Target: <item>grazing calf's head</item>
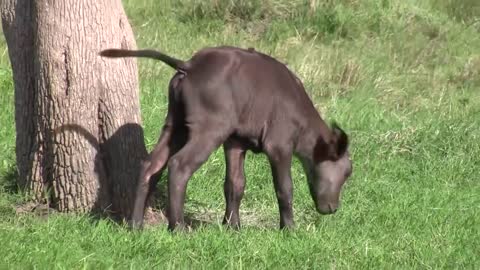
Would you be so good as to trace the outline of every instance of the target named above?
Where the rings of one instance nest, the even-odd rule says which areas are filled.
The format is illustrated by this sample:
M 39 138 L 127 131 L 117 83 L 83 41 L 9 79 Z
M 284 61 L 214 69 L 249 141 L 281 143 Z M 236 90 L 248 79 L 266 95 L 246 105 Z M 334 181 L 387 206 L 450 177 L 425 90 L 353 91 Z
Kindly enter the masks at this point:
M 352 172 L 352 163 L 349 156 L 348 147 L 348 137 L 344 131 L 335 124 L 332 126 L 332 138 L 327 142 L 322 138 L 318 139 L 313 151 L 313 158 L 309 160 L 305 159 L 302 162 L 307 175 L 310 192 L 315 204 L 317 211 L 322 214 L 334 214 L 339 206 L 340 195 L 343 185 Z

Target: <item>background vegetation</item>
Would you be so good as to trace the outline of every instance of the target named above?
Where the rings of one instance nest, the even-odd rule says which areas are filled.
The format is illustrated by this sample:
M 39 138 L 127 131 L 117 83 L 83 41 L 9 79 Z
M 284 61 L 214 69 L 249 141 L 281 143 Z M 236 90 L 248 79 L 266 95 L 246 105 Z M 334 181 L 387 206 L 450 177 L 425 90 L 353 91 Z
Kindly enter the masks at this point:
M 317 107 L 325 119 L 338 121 L 351 137 L 354 174 L 344 189 L 342 209 L 334 216 L 321 216 L 315 212 L 299 162 L 292 169 L 294 180 L 294 207 L 297 229 L 292 232 L 278 232 L 278 212 L 268 165 L 264 156 L 248 154 L 246 164 L 247 186 L 241 210 L 243 231 L 231 232 L 220 225 L 224 209 L 223 187 L 224 167 L 223 151 L 219 149 L 190 181 L 186 209 L 191 217 L 202 222 L 191 234 L 171 235 L 162 223 L 140 232 L 132 232 L 108 220 L 96 220 L 78 215 L 22 213 L 23 200 L 15 185 L 13 97 L 13 83 L 4 39 L 0 41 L 0 213 L 0 269 L 131 268 L 269 268 L 295 269 L 300 268 L 342 269 L 377 268 L 381 269 L 402 268 L 480 268 L 480 2 L 475 0 L 344 0 L 332 1 L 268 0 L 264 1 L 190 0 L 123 0 L 140 47 L 152 47 L 185 59 L 202 47 L 224 44 L 256 48 L 285 62 L 302 79 Z M 156 141 L 166 112 L 166 88 L 173 71 L 163 64 L 150 60 L 140 60 L 141 98 L 146 142 L 150 150 Z

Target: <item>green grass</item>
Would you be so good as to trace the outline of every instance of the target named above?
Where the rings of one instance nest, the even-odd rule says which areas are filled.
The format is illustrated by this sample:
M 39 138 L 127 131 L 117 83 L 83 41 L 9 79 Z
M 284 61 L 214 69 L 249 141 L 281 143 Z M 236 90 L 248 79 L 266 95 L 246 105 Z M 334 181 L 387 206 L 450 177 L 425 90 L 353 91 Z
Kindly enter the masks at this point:
M 224 210 L 223 188 L 224 166 L 223 151 L 219 149 L 189 182 L 186 209 L 190 216 L 203 222 L 199 228 L 188 234 L 170 234 L 164 225 L 150 227 L 141 232 L 132 232 L 108 220 L 93 220 L 84 216 L 53 214 L 46 219 L 27 214 L 16 214 L 15 207 L 22 199 L 11 184 L 15 176 L 13 92 L 10 68 L 2 40 L 0 63 L 0 237 L 1 269 L 60 268 L 118 269 L 185 268 L 217 269 L 221 268 L 342 269 L 480 268 L 480 30 L 478 1 L 429 0 L 385 1 L 363 0 L 322 1 L 313 13 L 306 1 L 260 0 L 246 1 L 185 1 L 123 0 L 139 46 L 156 48 L 185 59 L 201 47 L 225 44 L 256 48 L 288 63 L 304 82 L 317 107 L 327 121 L 335 119 L 351 136 L 354 174 L 345 187 L 340 211 L 332 216 L 321 216 L 315 212 L 301 168 L 296 160 L 292 171 L 294 182 L 294 208 L 297 227 L 293 232 L 278 232 L 278 213 L 268 163 L 263 155 L 248 154 L 246 164 L 247 186 L 240 215 L 245 228 L 238 233 L 227 230 L 219 224 Z M 156 141 L 166 112 L 166 88 L 173 71 L 163 64 L 149 60 L 140 60 L 141 100 L 146 142 L 150 150 Z

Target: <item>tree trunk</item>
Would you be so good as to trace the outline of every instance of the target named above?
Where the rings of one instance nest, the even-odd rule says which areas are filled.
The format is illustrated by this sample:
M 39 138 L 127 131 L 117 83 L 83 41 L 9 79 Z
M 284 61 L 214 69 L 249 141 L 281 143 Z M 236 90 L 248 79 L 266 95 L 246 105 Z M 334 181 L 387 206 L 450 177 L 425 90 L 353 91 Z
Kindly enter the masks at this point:
M 140 116 L 136 62 L 134 58 L 113 60 L 101 58 L 97 53 L 105 48 L 118 47 L 131 49 L 136 47 L 132 32 L 120 0 L 93 0 L 71 1 L 41 0 L 2 0 L 2 21 L 11 60 L 15 85 L 15 112 L 17 139 L 16 145 L 19 182 L 35 200 L 46 200 L 59 211 L 90 211 L 96 209 L 112 212 L 122 217 L 129 217 L 133 203 L 140 162 L 146 155 Z

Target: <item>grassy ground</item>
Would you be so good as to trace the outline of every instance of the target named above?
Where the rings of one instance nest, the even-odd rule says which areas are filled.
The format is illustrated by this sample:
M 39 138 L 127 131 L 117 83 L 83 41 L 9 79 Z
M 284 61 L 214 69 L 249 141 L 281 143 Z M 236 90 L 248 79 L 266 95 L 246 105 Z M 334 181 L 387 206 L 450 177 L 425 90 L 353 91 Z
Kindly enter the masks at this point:
M 108 220 L 94 221 L 86 217 L 55 214 L 46 219 L 15 212 L 15 204 L 22 200 L 11 184 L 14 177 L 14 147 L 13 94 L 10 68 L 3 44 L 0 59 L 0 237 L 1 269 L 142 268 L 222 268 L 341 269 L 480 268 L 480 22 L 480 3 L 473 0 L 423 0 L 393 1 L 356 0 L 324 1 L 314 10 L 304 1 L 234 1 L 185 1 L 123 0 L 140 47 L 153 47 L 186 59 L 200 47 L 223 44 L 252 47 L 285 61 L 301 78 L 325 119 L 338 121 L 351 136 L 354 173 L 344 190 L 342 209 L 334 216 L 320 216 L 314 210 L 303 173 L 297 161 L 292 171 L 294 179 L 294 207 L 297 229 L 292 232 L 279 232 L 277 207 L 267 162 L 264 156 L 248 154 L 246 164 L 247 186 L 241 210 L 244 229 L 240 232 L 227 231 L 219 224 L 224 210 L 223 191 L 224 161 L 220 148 L 189 182 L 186 211 L 205 223 L 193 232 L 183 235 L 171 235 L 163 225 L 148 228 L 142 232 L 131 232 Z M 166 110 L 166 86 L 173 71 L 164 65 L 150 60 L 140 60 L 141 96 L 146 143 L 150 149 L 157 140 Z

